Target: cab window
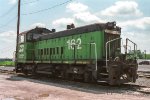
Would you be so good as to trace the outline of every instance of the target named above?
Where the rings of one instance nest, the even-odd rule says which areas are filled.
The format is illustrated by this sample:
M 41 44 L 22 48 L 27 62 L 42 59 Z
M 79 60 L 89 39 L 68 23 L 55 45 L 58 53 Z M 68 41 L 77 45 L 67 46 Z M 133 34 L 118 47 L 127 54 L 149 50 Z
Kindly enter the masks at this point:
M 24 43 L 24 35 L 20 35 L 19 38 L 19 43 Z

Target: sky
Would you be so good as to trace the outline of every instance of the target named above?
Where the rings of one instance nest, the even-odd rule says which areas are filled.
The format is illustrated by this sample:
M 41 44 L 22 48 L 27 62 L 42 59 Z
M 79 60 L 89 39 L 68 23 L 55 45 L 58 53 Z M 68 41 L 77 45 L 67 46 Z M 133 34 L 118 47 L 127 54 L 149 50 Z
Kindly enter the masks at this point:
M 66 29 L 66 25 L 73 23 L 74 23 L 76 27 L 96 23 L 100 23 L 116 21 L 117 25 L 121 27 L 122 28 L 122 32 L 121 36 L 123 39 L 122 44 L 125 44 L 125 38 L 128 38 L 137 43 L 138 49 L 139 49 L 143 52 L 145 49 L 147 53 L 150 53 L 150 12 L 150 8 L 149 3 L 150 5 L 150 0 L 21 0 L 21 13 L 20 32 L 22 32 L 28 30 L 37 26 L 44 27 L 51 29 L 55 28 L 57 32 L 58 31 Z M 0 58 L 12 58 L 13 56 L 13 52 L 15 51 L 16 43 L 16 37 L 17 15 L 17 4 L 18 0 L 0 0 Z M 133 47 L 132 43 L 130 45 Z

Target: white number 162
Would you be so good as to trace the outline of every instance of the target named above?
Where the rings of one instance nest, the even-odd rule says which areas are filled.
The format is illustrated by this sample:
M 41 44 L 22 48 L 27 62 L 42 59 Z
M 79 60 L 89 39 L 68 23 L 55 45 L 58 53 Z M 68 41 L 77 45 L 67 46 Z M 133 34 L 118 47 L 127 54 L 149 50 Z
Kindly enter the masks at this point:
M 77 40 L 73 39 L 67 41 L 68 47 L 68 49 L 74 49 L 74 47 L 77 47 L 77 49 L 82 49 L 81 44 L 82 40 L 81 42 L 81 38 L 80 38 L 75 39 Z

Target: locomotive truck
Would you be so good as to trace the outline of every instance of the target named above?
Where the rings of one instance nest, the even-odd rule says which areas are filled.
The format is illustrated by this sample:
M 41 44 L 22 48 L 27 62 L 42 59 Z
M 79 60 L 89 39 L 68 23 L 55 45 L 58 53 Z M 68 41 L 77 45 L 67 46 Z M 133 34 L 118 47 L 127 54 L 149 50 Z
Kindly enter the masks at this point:
M 57 78 L 61 78 L 71 80 L 82 80 L 85 82 L 106 82 L 112 85 L 117 85 L 129 82 L 135 82 L 137 78 L 137 67 L 136 54 L 130 55 L 127 52 L 127 48 L 129 40 L 133 43 L 130 39 L 126 39 L 125 54 L 121 53 L 121 28 L 117 26 L 115 22 L 108 22 L 106 23 L 97 23 L 84 26 L 75 28 L 73 24 L 67 25 L 67 29 L 62 31 L 56 32 L 55 28 L 51 30 L 45 28 L 37 27 L 33 29 L 20 33 L 19 36 L 18 51 L 16 61 L 16 73 L 20 72 L 26 74 L 47 74 L 53 77 Z M 134 45 L 135 48 L 135 42 Z

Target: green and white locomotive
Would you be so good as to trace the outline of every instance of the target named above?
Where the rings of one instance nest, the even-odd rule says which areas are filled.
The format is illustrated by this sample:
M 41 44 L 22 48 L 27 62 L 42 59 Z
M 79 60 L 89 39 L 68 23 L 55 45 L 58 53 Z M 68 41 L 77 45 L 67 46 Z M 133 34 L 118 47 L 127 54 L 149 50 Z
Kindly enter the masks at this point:
M 45 28 L 35 27 L 37 28 L 31 30 L 20 33 L 19 38 L 18 51 L 16 61 L 16 72 L 21 72 L 25 74 L 39 74 L 37 73 L 48 74 L 57 78 L 57 77 L 65 79 L 73 80 L 78 79 L 84 80 L 86 82 L 99 82 L 103 81 L 107 82 L 111 85 L 117 85 L 128 82 L 135 82 L 137 78 L 137 66 L 136 57 L 129 58 L 127 53 L 123 54 L 121 52 L 121 28 L 117 26 L 115 22 L 110 22 L 106 23 L 98 23 L 84 26 L 75 28 L 73 24 L 71 25 L 67 25 L 67 29 L 63 31 L 55 32 L 55 29 L 49 30 Z M 127 46 L 129 44 L 126 44 L 126 48 Z M 129 39 L 127 39 L 127 43 Z

